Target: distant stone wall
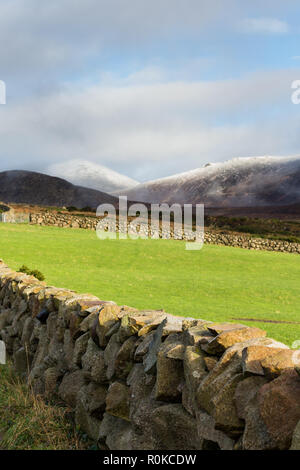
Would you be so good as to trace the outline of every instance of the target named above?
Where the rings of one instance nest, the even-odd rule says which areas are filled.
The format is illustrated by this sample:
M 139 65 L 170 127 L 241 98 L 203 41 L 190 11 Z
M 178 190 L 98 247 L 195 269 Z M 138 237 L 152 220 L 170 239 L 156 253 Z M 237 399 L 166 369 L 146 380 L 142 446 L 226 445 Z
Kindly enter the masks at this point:
M 285 241 L 258 238 L 254 238 L 249 235 L 243 234 L 238 235 L 227 233 L 226 234 L 215 231 L 211 231 L 205 230 L 205 243 L 237 247 L 254 250 L 264 250 L 300 254 L 300 244 L 296 243 L 292 243 Z M 32 213 L 30 216 L 30 223 L 41 225 L 50 225 L 62 227 L 80 228 L 96 230 L 97 225 L 99 224 L 111 231 L 115 229 L 112 222 L 109 223 L 105 220 L 101 221 L 97 217 L 80 216 L 51 212 L 44 212 L 42 213 Z M 191 236 L 188 234 L 182 236 L 181 226 L 180 229 L 175 229 L 175 238 L 173 230 L 171 234 L 171 238 L 190 240 Z M 162 238 L 170 238 L 168 233 L 161 230 L 157 233 L 154 233 L 154 236 Z M 141 227 L 141 233 L 145 233 L 147 227 L 146 224 Z M 125 232 L 125 227 L 122 229 L 117 223 L 117 230 L 121 229 L 120 232 Z
M 92 295 L 79 295 L 72 291 L 50 287 L 30 276 L 10 270 L 4 263 L 0 261 L 0 335 L 17 370 L 25 378 L 36 393 L 48 398 L 62 400 L 74 410 L 76 424 L 93 439 L 97 441 L 100 449 L 120 450 L 141 449 L 151 450 L 240 449 L 300 449 L 300 398 L 299 352 L 291 350 L 283 344 L 265 337 L 265 331 L 236 324 L 218 323 L 172 316 L 162 311 L 142 311 L 100 300 Z
M 50 212 L 44 211 L 46 212 L 34 213 L 30 213 L 30 223 L 33 224 L 51 226 L 66 227 L 77 228 L 90 229 L 96 230 L 97 225 L 100 220 L 96 217 L 80 215 L 78 217 L 77 215 L 48 211 Z
M 29 214 L 13 211 L 15 210 L 11 209 L 10 210 L 1 214 L 0 222 L 9 223 L 29 223 L 30 218 Z
M 237 247 L 253 250 L 262 250 L 271 251 L 292 253 L 296 254 L 300 254 L 300 244 L 284 241 L 259 238 L 254 238 L 250 236 L 244 235 L 234 235 L 228 233 L 224 234 L 216 232 L 205 232 L 205 243 Z

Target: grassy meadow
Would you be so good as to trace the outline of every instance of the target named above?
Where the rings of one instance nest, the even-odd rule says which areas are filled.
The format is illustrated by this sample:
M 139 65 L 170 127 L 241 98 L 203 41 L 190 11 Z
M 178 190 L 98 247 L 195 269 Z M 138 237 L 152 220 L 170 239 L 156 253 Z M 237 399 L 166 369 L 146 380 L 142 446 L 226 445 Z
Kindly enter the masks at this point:
M 0 414 L 1 418 L 0 423 L 0 450 L 83 450 L 88 449 L 91 445 L 87 437 L 79 432 L 68 417 L 68 408 L 45 402 L 41 397 L 34 395 L 30 389 L 14 372 L 10 363 L 4 366 L 0 364 Z
M 0 224 L 0 256 L 11 268 L 16 269 L 25 264 L 32 269 L 38 269 L 44 274 L 47 284 L 72 289 L 82 293 L 91 293 L 104 300 L 113 300 L 120 304 L 125 304 L 142 309 L 161 309 L 174 314 L 217 321 L 236 321 L 241 318 L 267 321 L 238 321 L 243 323 L 265 329 L 269 335 L 290 345 L 295 340 L 300 339 L 300 255 L 257 251 L 252 251 L 236 248 L 207 245 L 200 251 L 186 251 L 184 242 L 169 240 L 99 240 L 95 232 L 87 230 L 23 225 Z M 293 323 L 270 323 L 269 321 L 291 322 Z

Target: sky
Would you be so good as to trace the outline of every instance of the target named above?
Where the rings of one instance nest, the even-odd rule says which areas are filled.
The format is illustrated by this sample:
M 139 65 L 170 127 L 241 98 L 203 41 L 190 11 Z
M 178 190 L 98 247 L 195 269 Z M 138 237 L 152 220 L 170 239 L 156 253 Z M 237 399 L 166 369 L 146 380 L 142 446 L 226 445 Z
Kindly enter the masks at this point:
M 197 168 L 211 162 L 225 161 L 232 158 L 265 155 L 300 155 L 300 106 L 292 103 L 292 83 L 300 78 L 300 2 L 295 0 L 189 0 L 52 0 L 48 3 L 38 0 L 0 0 L 0 79 L 6 83 L 6 105 L 0 105 L 0 170 L 22 169 L 46 172 L 51 165 L 72 160 L 87 160 L 106 166 L 141 182 Z

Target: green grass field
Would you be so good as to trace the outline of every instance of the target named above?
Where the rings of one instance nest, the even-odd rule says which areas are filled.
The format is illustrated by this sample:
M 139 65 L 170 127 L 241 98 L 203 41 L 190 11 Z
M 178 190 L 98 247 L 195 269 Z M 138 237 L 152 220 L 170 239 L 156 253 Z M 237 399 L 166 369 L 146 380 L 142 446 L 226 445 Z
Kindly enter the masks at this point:
M 300 322 L 300 256 L 291 254 L 249 251 L 237 248 L 214 246 L 206 246 L 200 251 L 186 251 L 184 242 L 179 241 L 157 240 L 104 240 L 99 240 L 93 231 L 22 225 L 0 224 L 0 256 L 12 269 L 17 269 L 24 264 L 33 269 L 38 269 L 44 274 L 49 285 L 73 289 L 81 293 L 91 293 L 104 300 L 113 300 L 120 304 L 125 304 L 142 309 L 164 309 L 170 313 L 217 321 L 234 321 L 238 318 L 247 318 L 277 321 Z M 242 323 L 266 329 L 269 335 L 290 345 L 295 340 L 300 339 L 300 324 L 284 324 L 252 322 L 243 321 Z

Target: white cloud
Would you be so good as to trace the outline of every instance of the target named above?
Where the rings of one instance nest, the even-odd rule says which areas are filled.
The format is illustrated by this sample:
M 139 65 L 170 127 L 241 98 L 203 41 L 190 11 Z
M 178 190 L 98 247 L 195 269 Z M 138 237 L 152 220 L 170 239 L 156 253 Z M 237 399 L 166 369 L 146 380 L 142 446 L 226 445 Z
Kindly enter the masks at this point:
M 239 20 L 249 13 L 249 3 L 235 0 L 217 0 L 52 0 L 46 3 L 39 0 L 0 0 L 0 56 L 1 72 L 5 79 L 18 76 L 21 81 L 28 77 L 32 80 L 46 81 L 49 74 L 54 79 L 66 72 L 70 75 L 81 72 L 83 64 L 99 63 L 116 53 L 117 55 L 132 54 L 134 58 L 141 55 L 151 56 L 152 50 L 159 54 L 160 46 L 167 47 L 169 52 L 178 56 L 178 42 L 188 40 L 204 42 L 212 40 L 218 42 L 223 31 L 230 33 Z M 282 10 L 287 11 L 293 0 L 285 0 L 283 9 L 282 0 L 264 0 L 263 5 L 261 1 L 252 0 L 250 11 L 255 11 L 263 17 L 246 20 L 244 26 L 258 31 L 277 32 L 286 32 L 287 24 L 279 20 L 262 16 L 271 10 L 273 15 L 280 15 Z
M 240 22 L 240 28 L 242 32 L 249 33 L 275 34 L 285 34 L 289 32 L 289 25 L 284 21 L 274 18 L 247 18 Z
M 201 166 L 208 161 L 216 161 L 233 157 L 260 154 L 299 153 L 299 115 L 297 107 L 288 108 L 288 114 L 281 111 L 280 115 L 264 117 L 268 110 L 290 105 L 290 83 L 296 72 L 281 71 L 252 75 L 239 80 L 229 80 L 210 82 L 175 82 L 153 83 L 146 85 L 139 83 L 138 77 L 144 80 L 142 70 L 133 81 L 126 78 L 115 86 L 99 85 L 78 90 L 73 84 L 59 92 L 16 105 L 8 105 L 0 109 L 0 134 L 2 158 L 0 162 L 2 168 L 27 168 L 44 169 L 49 165 L 76 158 L 103 164 L 134 178 L 143 180 Z
M 123 52 L 142 51 L 146 54 L 149 44 L 175 40 L 179 37 L 199 37 L 203 32 L 215 27 L 223 16 L 224 8 L 222 0 L 127 0 L 52 0 L 46 3 L 39 0 L 0 0 L 0 53 L 1 73 L 7 76 L 22 72 L 25 76 L 44 75 L 55 70 L 58 74 L 67 69 L 69 73 L 81 66 L 90 59 L 102 58 L 115 51 L 119 54 Z M 227 0 L 228 8 L 235 4 L 235 0 Z

